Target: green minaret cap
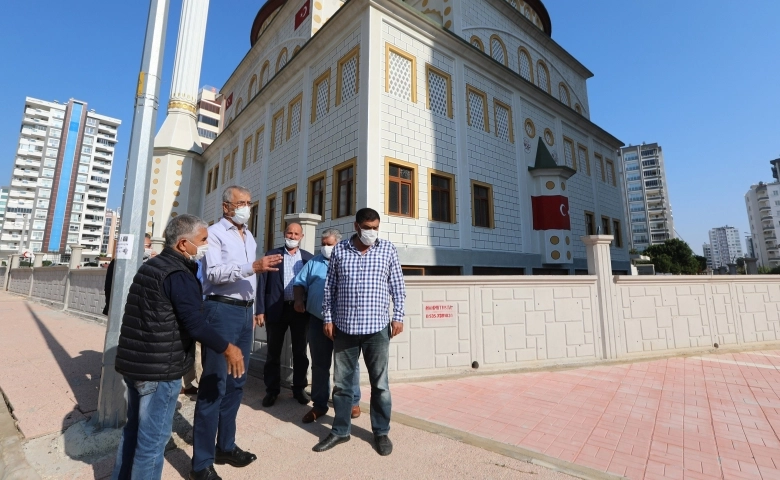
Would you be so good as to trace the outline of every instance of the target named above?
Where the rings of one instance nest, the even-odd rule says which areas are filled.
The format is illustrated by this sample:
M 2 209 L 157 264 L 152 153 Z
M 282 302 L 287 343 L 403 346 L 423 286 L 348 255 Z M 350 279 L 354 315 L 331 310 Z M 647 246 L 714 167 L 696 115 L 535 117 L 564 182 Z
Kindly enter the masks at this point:
M 538 141 L 537 154 L 536 152 L 535 164 L 533 167 L 529 167 L 529 170 L 533 169 L 552 168 L 558 168 L 558 166 L 546 146 L 546 145 L 541 136 L 539 136 Z

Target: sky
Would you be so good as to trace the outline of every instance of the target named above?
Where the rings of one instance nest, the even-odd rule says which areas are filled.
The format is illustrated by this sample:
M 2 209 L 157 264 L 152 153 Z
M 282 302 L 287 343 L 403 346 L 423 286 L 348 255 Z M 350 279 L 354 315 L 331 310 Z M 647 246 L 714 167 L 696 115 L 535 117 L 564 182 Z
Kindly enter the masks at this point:
M 684 0 L 592 0 L 543 0 L 552 20 L 552 38 L 595 74 L 588 82 L 591 120 L 626 144 L 659 143 L 663 149 L 676 233 L 700 254 L 710 228 L 727 225 L 750 232 L 743 196 L 753 183 L 772 180 L 769 160 L 780 157 L 780 32 L 780 3 L 773 0 Z M 41 0 L 34 2 L 7 2 L 0 17 L 0 49 L 4 56 L 0 87 L 6 101 L 0 120 L 0 184 L 9 184 L 26 96 L 65 102 L 71 98 L 87 101 L 98 113 L 122 119 L 109 193 L 108 208 L 120 207 L 132 121 L 136 81 L 140 65 L 148 8 L 147 1 Z M 248 51 L 251 24 L 263 1 L 237 0 L 211 0 L 200 84 L 221 87 Z M 171 0 L 159 105 L 167 105 L 182 0 Z M 164 118 L 164 108 L 158 115 L 158 129 Z

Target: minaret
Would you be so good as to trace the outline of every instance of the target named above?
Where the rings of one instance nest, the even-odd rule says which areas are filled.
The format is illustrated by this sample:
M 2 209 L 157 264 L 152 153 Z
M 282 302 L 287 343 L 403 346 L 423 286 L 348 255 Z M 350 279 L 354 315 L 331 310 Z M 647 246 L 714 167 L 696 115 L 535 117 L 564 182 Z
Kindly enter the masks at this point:
M 204 169 L 200 156 L 202 149 L 197 129 L 196 107 L 207 20 L 209 0 L 183 0 L 172 78 L 170 97 L 167 108 L 167 115 L 161 128 L 155 138 L 149 199 L 145 229 L 155 237 L 162 237 L 163 230 L 170 218 L 181 213 L 200 215 L 201 204 L 200 199 Z

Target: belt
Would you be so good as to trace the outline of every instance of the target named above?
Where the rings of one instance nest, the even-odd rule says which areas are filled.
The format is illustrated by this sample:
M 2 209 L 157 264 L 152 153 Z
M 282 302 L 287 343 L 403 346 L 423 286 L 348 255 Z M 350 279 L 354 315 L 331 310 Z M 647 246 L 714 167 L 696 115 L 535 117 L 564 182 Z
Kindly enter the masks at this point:
M 210 295 L 205 298 L 210 301 L 214 301 L 228 304 L 236 306 L 246 307 L 250 307 L 254 304 L 254 300 L 247 300 L 249 301 L 235 299 L 231 297 L 224 296 L 218 295 Z
M 295 302 L 294 300 L 284 300 L 283 303 L 284 306 L 294 306 Z

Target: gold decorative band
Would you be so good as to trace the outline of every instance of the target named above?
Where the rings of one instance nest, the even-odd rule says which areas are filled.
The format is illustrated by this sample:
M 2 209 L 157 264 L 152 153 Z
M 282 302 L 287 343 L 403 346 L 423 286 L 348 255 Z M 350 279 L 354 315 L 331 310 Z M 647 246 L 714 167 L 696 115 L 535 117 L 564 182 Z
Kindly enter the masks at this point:
M 188 111 L 196 115 L 196 109 L 194 105 L 188 102 L 173 100 L 168 102 L 168 110 L 175 109 L 180 109 Z

